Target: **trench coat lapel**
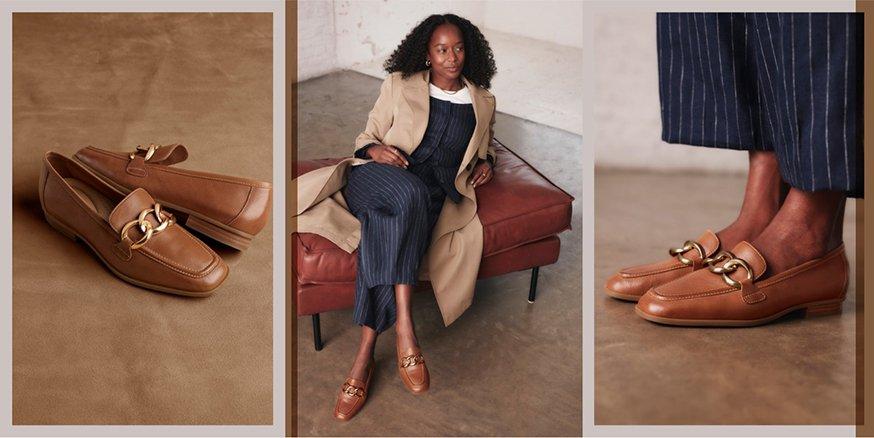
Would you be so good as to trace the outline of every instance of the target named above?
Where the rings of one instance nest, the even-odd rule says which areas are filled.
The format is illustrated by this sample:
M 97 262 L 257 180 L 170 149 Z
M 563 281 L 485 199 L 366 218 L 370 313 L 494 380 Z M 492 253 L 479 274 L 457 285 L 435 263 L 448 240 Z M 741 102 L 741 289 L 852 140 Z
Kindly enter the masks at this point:
M 425 70 L 423 73 L 418 73 L 410 80 L 405 82 L 403 90 L 403 96 L 412 113 L 412 128 L 410 131 L 410 144 L 408 152 L 409 153 L 416 149 L 421 142 L 428 125 L 430 108 L 429 79 L 429 70 Z
M 476 126 L 465 153 L 461 166 L 459 167 L 457 175 L 461 174 L 472 158 L 476 156 L 481 137 L 488 131 L 491 120 L 491 115 L 487 110 L 494 107 L 493 96 L 486 94 L 478 87 L 463 77 L 463 81 L 468 88 L 471 98 L 476 120 Z

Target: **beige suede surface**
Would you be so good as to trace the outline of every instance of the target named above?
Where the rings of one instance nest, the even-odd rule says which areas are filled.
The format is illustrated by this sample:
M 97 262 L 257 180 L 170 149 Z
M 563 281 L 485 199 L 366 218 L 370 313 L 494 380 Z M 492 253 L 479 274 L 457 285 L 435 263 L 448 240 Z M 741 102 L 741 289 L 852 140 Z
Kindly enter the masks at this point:
M 272 181 L 272 16 L 264 14 L 15 14 L 13 23 L 13 424 L 272 424 L 272 229 L 269 224 L 243 253 L 205 239 L 230 265 L 229 277 L 212 297 L 201 299 L 179 297 L 138 288 L 116 278 L 85 245 L 68 240 L 44 222 L 37 191 L 42 154 L 51 149 L 69 156 L 86 145 L 115 150 L 131 150 L 139 143 L 180 143 L 187 146 L 191 157 L 179 167 Z

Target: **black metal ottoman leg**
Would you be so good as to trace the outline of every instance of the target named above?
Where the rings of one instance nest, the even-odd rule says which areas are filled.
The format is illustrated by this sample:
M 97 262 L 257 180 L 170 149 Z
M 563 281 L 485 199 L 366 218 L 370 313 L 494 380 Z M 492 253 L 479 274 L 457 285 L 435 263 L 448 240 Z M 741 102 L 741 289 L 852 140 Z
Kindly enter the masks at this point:
M 321 351 L 323 347 L 321 336 L 320 325 L 320 315 L 315 313 L 312 317 L 313 331 L 314 345 L 316 351 Z
M 529 303 L 534 303 L 536 296 L 537 283 L 539 272 L 539 267 L 533 267 L 531 275 L 531 280 L 529 293 L 528 300 Z

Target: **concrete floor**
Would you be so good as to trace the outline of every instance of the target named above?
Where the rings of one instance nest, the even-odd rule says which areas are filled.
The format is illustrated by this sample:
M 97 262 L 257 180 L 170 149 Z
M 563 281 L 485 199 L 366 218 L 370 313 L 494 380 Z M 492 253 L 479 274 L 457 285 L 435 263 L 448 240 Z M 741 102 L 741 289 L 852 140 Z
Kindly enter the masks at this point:
M 498 113 L 495 136 L 560 186 L 576 197 L 572 230 L 562 234 L 562 252 L 558 263 L 541 269 L 536 304 L 527 304 L 529 271 L 479 281 L 474 304 L 458 321 L 445 328 L 430 290 L 414 294 L 413 307 L 419 340 L 431 370 L 432 386 L 427 395 L 413 396 L 402 385 L 394 364 L 395 333 L 390 330 L 379 339 L 376 352 L 377 366 L 367 404 L 355 419 L 345 424 L 331 417 L 338 390 L 348 372 L 360 332 L 348 310 L 322 315 L 322 331 L 326 346 L 320 353 L 313 350 L 310 317 L 297 318 L 298 434 L 303 435 L 375 435 L 426 436 L 472 435 L 531 436 L 546 435 L 581 436 L 582 388 L 581 211 L 580 202 L 582 189 L 581 136 Z M 355 72 L 339 72 L 299 83 L 299 159 L 350 155 L 355 136 L 363 129 L 367 114 L 377 97 L 380 80 Z
M 595 386 L 595 423 L 600 425 L 693 424 L 853 424 L 855 411 L 855 312 L 854 287 L 855 239 L 854 202 L 848 202 L 844 231 L 851 268 L 851 285 L 842 314 L 804 320 L 792 316 L 762 327 L 739 329 L 674 328 L 650 323 L 633 314 L 633 304 L 608 298 L 602 291 L 607 277 L 622 267 L 666 258 L 667 249 L 699 234 L 706 228 L 717 230 L 733 220 L 742 199 L 745 177 L 740 175 L 682 175 L 596 170 Z

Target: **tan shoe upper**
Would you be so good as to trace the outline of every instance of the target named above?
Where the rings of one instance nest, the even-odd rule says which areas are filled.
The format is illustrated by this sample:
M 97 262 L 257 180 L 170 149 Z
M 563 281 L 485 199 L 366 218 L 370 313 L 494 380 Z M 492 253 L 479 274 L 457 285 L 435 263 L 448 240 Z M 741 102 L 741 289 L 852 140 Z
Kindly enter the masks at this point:
M 177 224 L 144 189 L 136 189 L 125 196 L 74 161 L 56 153 L 50 152 L 45 155 L 39 190 L 43 209 L 48 221 L 66 235 L 83 240 L 117 276 L 136 285 L 166 292 L 204 297 L 221 284 L 228 274 L 228 267 L 216 253 Z
M 171 165 L 184 161 L 188 156 L 188 150 L 179 144 L 156 147 L 152 150 L 139 148 L 133 153 L 112 152 L 89 146 L 78 151 L 74 156 L 90 169 L 122 191 L 129 191 L 139 187 L 144 188 L 158 200 L 173 209 L 207 218 L 250 238 L 263 228 L 270 216 L 271 184 L 252 180 L 217 174 L 201 172 L 177 168 Z
M 815 309 L 826 307 L 838 309 L 846 294 L 848 281 L 848 265 L 843 244 L 820 258 L 811 260 L 786 271 L 761 279 L 768 267 L 764 258 L 749 242 L 742 242 L 733 248 L 730 254 L 723 255 L 707 269 L 698 270 L 672 282 L 655 287 L 644 295 L 635 308 L 642 317 L 658 322 L 683 325 L 752 325 L 766 322 L 790 311 L 809 307 Z
M 691 241 L 683 247 L 684 251 L 672 251 L 678 254 L 660 262 L 626 268 L 609 278 L 605 286 L 609 295 L 617 298 L 635 301 L 653 287 L 669 282 L 703 267 L 703 259 L 711 256 L 719 250 L 720 242 L 716 234 L 707 229 L 696 241 Z M 703 254 L 694 246 L 700 244 Z

